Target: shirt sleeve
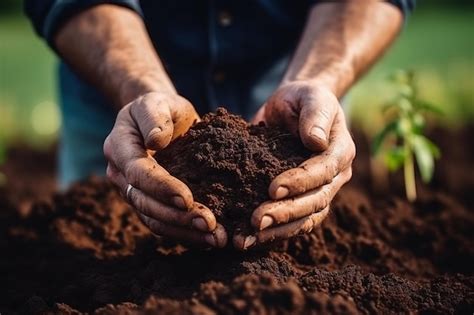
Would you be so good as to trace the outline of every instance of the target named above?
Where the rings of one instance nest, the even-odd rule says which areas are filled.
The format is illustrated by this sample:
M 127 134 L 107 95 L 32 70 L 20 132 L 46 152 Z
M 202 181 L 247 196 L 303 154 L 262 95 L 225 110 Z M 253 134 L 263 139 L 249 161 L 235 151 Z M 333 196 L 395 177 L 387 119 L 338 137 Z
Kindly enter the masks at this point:
M 388 0 L 388 2 L 394 5 L 399 8 L 402 12 L 406 21 L 406 19 L 414 9 L 416 4 L 416 0 Z
M 113 4 L 129 8 L 142 16 L 142 12 L 138 0 L 24 0 L 24 10 L 26 14 L 30 19 L 36 32 L 47 41 L 50 46 L 54 48 L 54 44 L 53 42 L 54 36 L 58 29 L 67 19 L 80 12 L 95 5 L 104 4 Z

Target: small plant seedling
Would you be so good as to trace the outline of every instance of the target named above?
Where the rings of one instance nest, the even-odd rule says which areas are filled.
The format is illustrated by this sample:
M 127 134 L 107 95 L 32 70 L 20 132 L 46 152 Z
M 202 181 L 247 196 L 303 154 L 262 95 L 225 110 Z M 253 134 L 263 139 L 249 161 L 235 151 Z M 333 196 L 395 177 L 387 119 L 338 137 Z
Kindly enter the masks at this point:
M 423 134 L 425 126 L 425 116 L 427 112 L 441 114 L 440 110 L 436 107 L 419 99 L 418 98 L 415 82 L 415 76 L 413 71 L 399 70 L 390 76 L 390 80 L 396 84 L 397 88 L 397 95 L 394 100 L 383 106 L 383 112 L 393 111 L 394 116 L 374 138 L 372 144 L 372 151 L 373 155 L 383 153 L 383 160 L 388 169 L 393 172 L 397 170 L 403 166 L 404 172 L 404 180 L 407 199 L 412 202 L 416 200 L 415 167 L 414 162 L 415 158 L 424 184 L 430 182 L 433 176 L 435 159 L 439 158 L 440 154 L 439 148 Z M 383 146 L 384 143 L 388 142 L 388 137 L 392 139 L 389 146 Z

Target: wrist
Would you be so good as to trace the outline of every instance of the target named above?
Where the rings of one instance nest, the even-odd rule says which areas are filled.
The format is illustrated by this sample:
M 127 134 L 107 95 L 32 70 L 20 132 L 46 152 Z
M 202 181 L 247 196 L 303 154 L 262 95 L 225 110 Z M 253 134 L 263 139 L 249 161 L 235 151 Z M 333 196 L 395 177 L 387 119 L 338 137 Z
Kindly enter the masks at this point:
M 119 94 L 118 92 L 117 97 L 116 103 L 120 108 L 137 98 L 147 93 L 154 92 L 160 92 L 168 94 L 177 94 L 176 90 L 171 82 L 169 78 L 164 78 L 154 75 L 147 76 L 141 76 L 138 78 L 129 78 L 122 81 L 119 87 Z
M 355 80 L 355 74 L 353 67 L 340 64 L 333 64 L 318 72 L 306 71 L 304 67 L 298 71 L 293 71 L 289 68 L 282 81 L 282 85 L 294 82 L 303 82 L 310 85 L 324 88 L 330 91 L 339 98 L 343 96 Z

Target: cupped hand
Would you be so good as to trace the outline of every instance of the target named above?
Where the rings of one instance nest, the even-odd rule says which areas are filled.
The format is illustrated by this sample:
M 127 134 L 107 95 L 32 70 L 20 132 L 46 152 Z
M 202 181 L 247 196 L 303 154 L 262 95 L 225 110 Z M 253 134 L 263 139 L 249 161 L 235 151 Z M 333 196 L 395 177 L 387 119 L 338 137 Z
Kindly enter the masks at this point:
M 268 193 L 271 200 L 264 203 L 254 210 L 251 219 L 251 224 L 257 232 L 253 235 L 233 235 L 234 246 L 239 249 L 245 249 L 258 244 L 277 239 L 284 239 L 302 233 L 308 233 L 316 226 L 320 225 L 329 212 L 329 204 L 339 190 L 352 176 L 352 162 L 355 156 L 355 145 L 347 127 L 343 111 L 336 96 L 327 88 L 307 81 L 295 81 L 281 86 L 260 109 L 252 121 L 256 123 L 263 121 L 270 126 L 280 125 L 299 137 L 305 146 L 314 152 L 311 157 L 296 168 L 283 172 L 271 182 Z
M 171 140 L 186 132 L 199 117 L 191 103 L 184 98 L 174 93 L 151 92 L 139 97 L 122 108 L 118 114 L 113 128 L 104 143 L 104 154 L 108 161 L 107 176 L 114 184 L 118 186 L 133 207 L 142 221 L 153 233 L 189 243 L 217 247 L 224 247 L 227 241 L 227 234 L 223 227 L 217 223 L 215 217 L 207 207 L 194 201 L 191 191 L 183 182 L 172 176 L 162 167 L 157 163 L 153 156 L 156 151 L 165 148 Z

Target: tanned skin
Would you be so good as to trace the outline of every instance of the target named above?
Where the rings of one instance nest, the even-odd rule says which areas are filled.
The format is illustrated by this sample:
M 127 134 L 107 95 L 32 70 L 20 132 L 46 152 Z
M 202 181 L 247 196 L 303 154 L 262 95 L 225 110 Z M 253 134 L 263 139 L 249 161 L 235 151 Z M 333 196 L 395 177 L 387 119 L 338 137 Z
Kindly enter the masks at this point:
M 329 212 L 329 204 L 339 189 L 351 178 L 355 147 L 346 124 L 344 114 L 338 101 L 354 83 L 383 53 L 399 32 L 403 19 L 401 12 L 389 3 L 372 0 L 326 2 L 312 7 L 304 32 L 280 86 L 260 109 L 252 122 L 264 121 L 269 125 L 281 125 L 300 137 L 304 144 L 316 153 L 299 167 L 287 171 L 275 178 L 269 188 L 270 199 L 254 211 L 251 222 L 257 231 L 254 235 L 228 235 L 209 209 L 193 200 L 192 193 L 184 183 L 173 177 L 152 158 L 154 152 L 167 146 L 171 140 L 185 132 L 199 117 L 189 101 L 178 95 L 151 42 L 141 18 L 131 10 L 113 5 L 99 5 L 74 16 L 58 32 L 55 39 L 56 47 L 62 58 L 87 81 L 97 87 L 111 99 L 118 112 L 115 125 L 104 144 L 104 153 L 109 162 L 107 170 L 108 176 L 124 193 L 128 184 L 134 185 L 129 200 L 142 220 L 154 233 L 179 240 L 206 246 L 223 247 L 231 236 L 235 248 L 246 249 L 257 244 L 310 231 L 321 223 Z

